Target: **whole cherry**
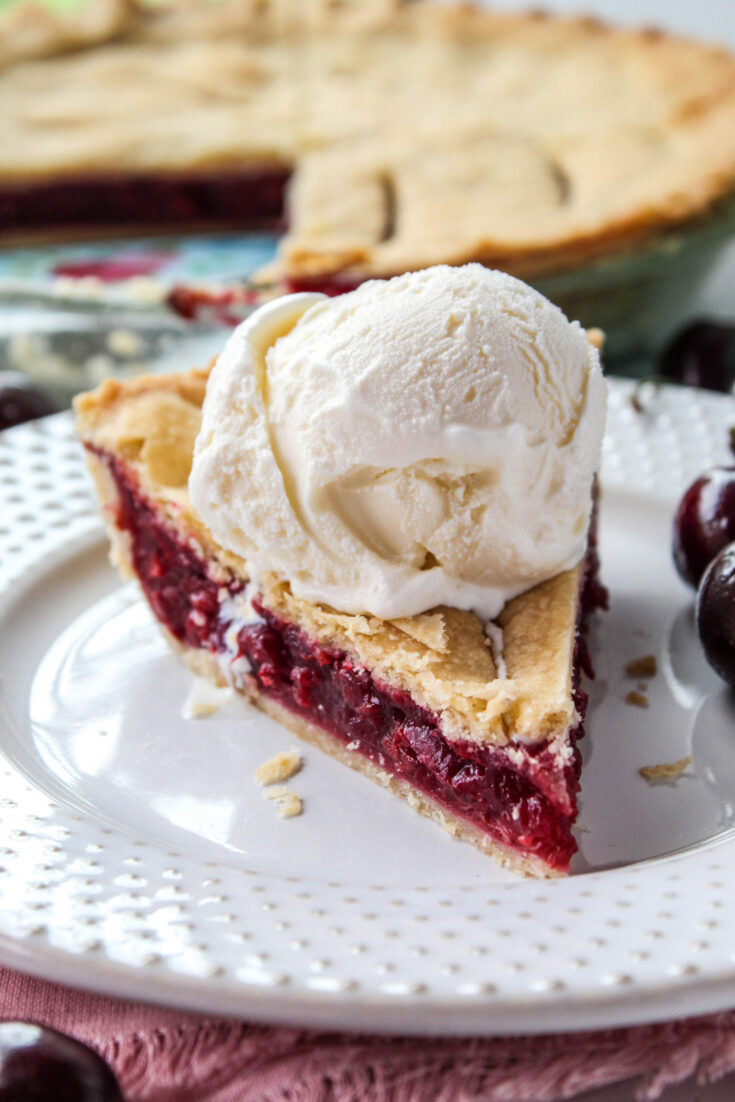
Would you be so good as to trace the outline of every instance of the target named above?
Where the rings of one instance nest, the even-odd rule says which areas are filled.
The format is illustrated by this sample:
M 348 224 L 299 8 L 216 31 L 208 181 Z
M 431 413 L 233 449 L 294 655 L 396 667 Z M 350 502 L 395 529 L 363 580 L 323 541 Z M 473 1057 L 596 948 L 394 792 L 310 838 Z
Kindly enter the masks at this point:
M 735 325 L 706 320 L 702 320 L 691 324 L 676 334 L 662 352 L 659 362 L 659 375 L 676 382 L 726 393 L 730 392 L 735 382 Z
M 676 567 L 683 580 L 696 588 L 709 564 L 723 547 L 735 539 L 735 467 L 715 467 L 696 479 L 685 492 L 681 499 L 674 516 L 672 538 L 672 549 Z
M 724 547 L 709 565 L 702 579 L 697 595 L 696 614 L 697 629 L 706 658 L 717 674 L 735 688 L 735 541 Z
M 26 375 L 19 372 L 0 371 L 0 431 L 25 422 L 56 412 L 56 408 L 42 391 L 35 386 Z
M 90 1048 L 59 1032 L 28 1022 L 0 1022 L 0 1102 L 125 1102 L 114 1074 L 106 1062 Z

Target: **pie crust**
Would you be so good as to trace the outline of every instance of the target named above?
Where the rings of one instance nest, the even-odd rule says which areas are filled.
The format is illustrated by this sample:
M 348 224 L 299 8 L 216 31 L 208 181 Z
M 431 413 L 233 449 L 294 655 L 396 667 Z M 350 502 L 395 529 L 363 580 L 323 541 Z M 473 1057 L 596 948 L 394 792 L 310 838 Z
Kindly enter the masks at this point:
M 167 211 L 154 183 L 167 182 L 173 195 L 230 176 L 233 196 L 249 172 L 278 180 L 292 172 L 287 208 L 290 230 L 281 245 L 277 274 L 294 286 L 335 278 L 338 286 L 443 262 L 480 261 L 521 275 L 559 269 L 630 245 L 707 212 L 735 186 L 735 59 L 727 51 L 651 30 L 617 30 L 590 19 L 496 12 L 479 7 L 403 0 L 223 0 L 215 5 L 186 0 L 168 7 L 140 6 L 133 0 L 96 0 L 75 17 L 55 17 L 39 6 L 15 10 L 0 24 L 0 233 L 13 234 L 13 212 L 34 193 L 51 203 L 54 188 L 74 184 L 64 203 L 94 186 L 97 199 L 131 181 L 129 200 L 151 188 Z M 227 220 L 225 192 L 191 216 Z M 36 225 L 16 223 L 15 230 L 32 236 L 43 228 L 42 210 Z M 240 206 L 230 217 L 244 224 Z M 64 233 L 63 219 L 49 231 Z
M 286 626 L 326 655 L 338 655 L 357 671 L 368 671 L 374 683 L 439 719 L 443 738 L 472 758 L 485 753 L 498 754 L 511 766 L 526 764 L 535 772 L 534 754 L 543 754 L 564 793 L 560 798 L 570 822 L 576 812 L 575 796 L 580 762 L 574 743 L 581 731 L 580 701 L 587 701 L 577 684 L 585 582 L 592 558 L 509 602 L 497 622 L 503 637 L 505 676 L 500 677 L 483 623 L 473 613 L 442 607 L 405 619 L 384 622 L 368 615 L 349 615 L 295 598 L 286 581 L 266 574 L 254 596 L 245 591 L 249 608 L 256 599 L 258 612 Z M 187 484 L 208 371 L 193 371 L 188 374 L 141 377 L 122 383 L 112 379 L 76 399 L 79 432 L 86 447 L 112 541 L 113 557 L 126 576 L 136 577 L 130 528 L 120 521 L 121 479 L 182 546 L 199 560 L 226 599 L 233 579 L 245 585 L 250 576 L 247 563 L 218 546 L 190 506 Z M 471 841 L 518 871 L 547 877 L 567 870 L 531 852 L 525 853 L 488 834 L 436 798 L 340 741 L 333 733 L 263 694 L 246 674 L 235 687 L 254 696 L 256 704 L 310 741 L 396 792 L 454 834 Z M 165 636 L 195 673 L 221 685 L 225 680 L 220 654 L 171 631 L 161 616 Z M 599 585 L 588 606 L 604 601 Z

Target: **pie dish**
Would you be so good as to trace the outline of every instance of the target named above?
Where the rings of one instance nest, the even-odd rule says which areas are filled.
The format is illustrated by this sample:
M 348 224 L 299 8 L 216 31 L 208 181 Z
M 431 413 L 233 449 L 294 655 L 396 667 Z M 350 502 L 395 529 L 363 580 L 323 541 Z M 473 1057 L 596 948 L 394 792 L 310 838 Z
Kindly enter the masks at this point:
M 289 224 L 275 272 L 288 286 L 340 290 L 366 279 L 445 262 L 476 260 L 525 276 L 561 270 L 632 246 L 711 211 L 735 183 L 735 59 L 726 51 L 652 31 L 615 30 L 592 20 L 491 12 L 478 7 L 392 1 L 301 5 L 227 0 L 215 6 L 186 1 L 169 8 L 140 6 L 132 0 L 102 0 L 66 20 L 35 8 L 22 8 L 3 23 L 0 39 L 0 230 L 4 239 L 158 228 L 264 225 L 285 215 Z
M 583 671 L 591 672 L 583 634 L 589 614 L 607 601 L 598 577 L 594 517 L 584 562 L 508 602 L 497 621 L 505 640 L 502 660 L 487 643 L 483 623 L 472 613 L 446 607 L 394 621 L 345 614 L 295 598 L 287 582 L 267 573 L 253 586 L 245 562 L 219 546 L 190 505 L 187 485 L 209 372 L 195 371 L 186 374 L 143 377 L 123 383 L 111 380 L 76 400 L 78 424 L 111 537 L 114 558 L 125 576 L 136 578 L 168 641 L 195 673 L 221 685 L 229 683 L 306 740 L 387 787 L 455 835 L 473 843 L 516 871 L 538 877 L 567 873 L 576 845 L 573 834 L 581 760 L 577 743 L 582 734 L 587 697 L 580 683 Z

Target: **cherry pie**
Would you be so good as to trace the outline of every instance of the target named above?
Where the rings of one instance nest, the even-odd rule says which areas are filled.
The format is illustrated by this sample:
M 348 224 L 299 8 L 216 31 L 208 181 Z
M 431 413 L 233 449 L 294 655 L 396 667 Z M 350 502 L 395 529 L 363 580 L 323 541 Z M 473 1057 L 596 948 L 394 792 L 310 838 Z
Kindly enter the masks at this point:
M 229 683 L 302 737 L 387 787 L 455 835 L 472 842 L 518 872 L 538 877 L 564 874 L 577 847 L 572 833 L 581 764 L 577 743 L 582 734 L 587 697 L 580 682 L 589 665 L 584 635 L 588 615 L 607 601 L 599 582 L 593 520 L 585 561 L 508 603 L 496 623 L 503 640 L 502 659 L 489 644 L 482 622 L 471 613 L 445 607 L 393 622 L 343 613 L 296 599 L 286 582 L 267 574 L 258 588 L 250 583 L 244 561 L 220 548 L 190 506 L 187 484 L 208 372 L 196 371 L 187 374 L 144 377 L 122 383 L 111 380 L 76 401 L 79 427 L 102 503 L 116 560 L 125 575 L 137 579 L 168 640 L 192 670 L 218 684 Z
M 223 0 L 215 5 L 183 0 L 167 7 L 126 0 L 90 0 L 81 13 L 63 19 L 36 5 L 17 8 L 0 26 L 0 240 L 119 231 L 274 224 L 286 211 L 289 228 L 275 273 L 291 287 L 342 290 L 371 276 L 475 259 L 516 274 L 539 274 L 627 246 L 708 211 L 735 186 L 735 59 L 726 51 L 652 31 L 615 30 L 593 20 L 495 12 L 479 7 L 390 0 Z

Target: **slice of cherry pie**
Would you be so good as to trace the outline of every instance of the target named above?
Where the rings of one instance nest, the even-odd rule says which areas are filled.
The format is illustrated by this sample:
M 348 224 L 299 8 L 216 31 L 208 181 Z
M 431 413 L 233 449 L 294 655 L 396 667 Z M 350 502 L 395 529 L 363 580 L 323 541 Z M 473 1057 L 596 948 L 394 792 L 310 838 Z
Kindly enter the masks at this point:
M 296 598 L 286 582 L 266 573 L 257 586 L 250 582 L 243 560 L 221 548 L 191 507 L 187 486 L 208 372 L 108 381 L 76 402 L 78 422 L 111 536 L 114 558 L 125 576 L 136 577 L 168 640 L 192 670 L 216 683 L 231 683 L 269 714 L 334 757 L 384 785 L 453 834 L 470 841 L 516 871 L 539 877 L 564 874 L 577 847 L 573 834 L 581 761 L 577 743 L 582 734 L 587 697 L 579 682 L 589 667 L 584 631 L 589 614 L 607 601 L 598 579 L 594 516 L 584 562 L 508 602 L 497 622 L 504 639 L 502 659 L 489 647 L 484 624 L 472 613 L 446 607 L 395 621 L 342 613 Z

